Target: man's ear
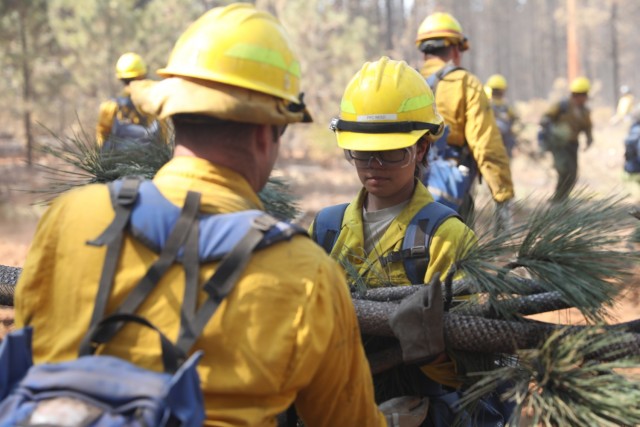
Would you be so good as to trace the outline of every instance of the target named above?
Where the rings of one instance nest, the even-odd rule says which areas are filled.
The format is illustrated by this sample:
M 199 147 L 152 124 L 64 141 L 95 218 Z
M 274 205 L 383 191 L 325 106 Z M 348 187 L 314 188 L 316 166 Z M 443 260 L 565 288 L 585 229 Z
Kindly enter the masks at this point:
M 262 152 L 266 152 L 270 147 L 273 142 L 272 126 L 264 124 L 255 125 L 255 134 L 256 148 Z

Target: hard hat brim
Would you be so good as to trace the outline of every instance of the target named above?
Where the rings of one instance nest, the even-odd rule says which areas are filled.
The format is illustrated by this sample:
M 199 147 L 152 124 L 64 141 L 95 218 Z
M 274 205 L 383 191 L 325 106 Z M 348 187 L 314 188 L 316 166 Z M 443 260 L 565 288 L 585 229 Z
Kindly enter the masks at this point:
M 365 151 L 382 151 L 409 147 L 413 145 L 423 136 L 429 131 L 425 130 L 417 130 L 406 133 L 380 133 L 376 134 L 366 133 L 348 132 L 342 131 L 336 133 L 337 142 L 339 147 L 343 149 Z

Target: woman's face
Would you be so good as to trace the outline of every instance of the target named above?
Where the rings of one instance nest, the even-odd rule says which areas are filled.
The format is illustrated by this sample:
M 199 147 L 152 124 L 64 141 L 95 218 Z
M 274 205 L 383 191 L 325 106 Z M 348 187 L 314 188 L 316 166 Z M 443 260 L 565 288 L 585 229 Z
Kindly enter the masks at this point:
M 409 198 L 413 192 L 414 174 L 417 163 L 424 155 L 426 148 L 426 144 L 415 144 L 409 147 L 395 150 L 377 151 L 362 151 L 346 150 L 347 159 L 355 166 L 359 179 L 369 194 L 382 199 L 395 198 L 401 194 L 409 193 L 405 200 Z

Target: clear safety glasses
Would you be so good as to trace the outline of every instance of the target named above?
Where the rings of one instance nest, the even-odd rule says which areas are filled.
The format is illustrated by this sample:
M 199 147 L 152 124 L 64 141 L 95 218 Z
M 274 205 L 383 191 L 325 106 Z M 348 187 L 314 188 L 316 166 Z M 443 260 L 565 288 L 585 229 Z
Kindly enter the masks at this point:
M 380 167 L 387 168 L 404 168 L 412 164 L 415 158 L 415 150 L 409 147 L 406 147 L 401 149 L 378 151 L 367 151 L 345 150 L 345 156 L 349 162 L 358 168 L 370 168 L 373 161 L 377 162 Z

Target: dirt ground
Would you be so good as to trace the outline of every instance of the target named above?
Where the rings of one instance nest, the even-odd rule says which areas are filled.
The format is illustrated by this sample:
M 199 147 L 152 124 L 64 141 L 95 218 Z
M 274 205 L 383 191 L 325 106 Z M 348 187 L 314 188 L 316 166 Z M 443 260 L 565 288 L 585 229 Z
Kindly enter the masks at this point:
M 34 194 L 32 190 L 42 188 L 46 183 L 46 178 L 38 169 L 28 168 L 19 154 L 3 152 L 0 140 L 0 264 L 18 266 L 23 265 L 38 219 L 45 208 L 35 203 L 44 197 L 40 194 Z M 299 205 L 304 213 L 298 221 L 307 226 L 317 210 L 325 206 L 350 200 L 358 190 L 360 185 L 351 166 L 341 158 L 340 152 L 335 149 L 335 160 L 318 162 L 298 154 L 293 150 L 284 150 L 288 155 L 278 161 L 278 172 L 288 180 L 294 193 L 299 199 Z M 579 153 L 579 186 L 586 186 L 599 194 L 626 193 L 631 189 L 622 180 L 623 141 L 626 130 L 624 126 L 615 128 L 604 126 L 598 127 L 596 122 L 595 143 L 590 149 Z M 542 203 L 552 193 L 556 180 L 550 155 L 539 159 L 534 159 L 526 153 L 532 150 L 532 144 L 525 141 L 521 145 L 521 151 L 515 153 L 512 163 L 512 173 L 518 201 L 524 204 Z M 639 294 L 635 280 L 623 292 L 611 314 L 617 322 L 640 318 Z M 580 322 L 582 317 L 571 309 L 537 316 L 544 320 L 566 323 Z M 489 192 L 485 184 L 477 189 L 477 205 L 491 207 Z M 10 310 L 0 309 L 0 337 L 11 314 Z M 47 159 L 38 159 L 39 164 Z

